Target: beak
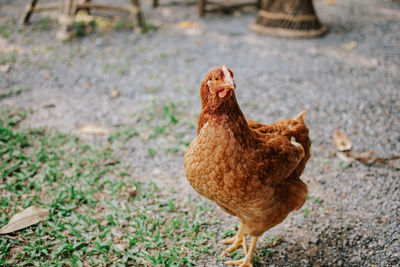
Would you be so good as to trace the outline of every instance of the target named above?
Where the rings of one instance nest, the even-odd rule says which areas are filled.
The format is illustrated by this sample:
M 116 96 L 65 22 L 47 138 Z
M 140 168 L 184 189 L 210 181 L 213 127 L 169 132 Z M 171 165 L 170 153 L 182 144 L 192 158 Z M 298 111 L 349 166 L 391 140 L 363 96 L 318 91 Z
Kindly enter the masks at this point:
M 231 84 L 224 84 L 223 87 L 229 90 L 233 90 L 236 88 Z

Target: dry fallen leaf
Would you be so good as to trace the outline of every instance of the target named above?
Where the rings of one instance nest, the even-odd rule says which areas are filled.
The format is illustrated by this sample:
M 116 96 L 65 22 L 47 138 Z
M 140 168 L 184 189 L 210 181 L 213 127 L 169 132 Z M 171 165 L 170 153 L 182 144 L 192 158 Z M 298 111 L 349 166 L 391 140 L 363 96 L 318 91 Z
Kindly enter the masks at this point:
M 374 153 L 373 151 L 363 152 L 350 151 L 349 156 L 353 158 L 354 159 L 361 161 L 361 162 L 366 164 L 370 164 L 374 162 L 375 162 L 376 158 L 377 157 L 373 157 Z
M 387 164 L 390 167 L 397 170 L 400 170 L 400 158 L 399 156 L 395 156 L 389 159 L 385 159 L 385 161 L 383 161 L 383 163 Z M 381 163 L 382 161 L 381 161 L 382 159 L 381 158 L 377 158 L 377 162 Z
M 5 234 L 17 231 L 19 230 L 35 224 L 45 219 L 49 216 L 49 210 L 36 205 L 34 205 L 27 208 L 11 217 L 11 218 L 7 225 L 0 229 L 0 234 Z
M 358 44 L 356 43 L 358 42 L 352 41 L 346 44 L 342 44 L 341 46 L 341 49 L 346 50 L 352 50 L 356 48 Z
M 52 77 L 50 73 L 48 71 L 44 71 L 42 74 L 43 78 L 47 80 L 48 80 Z
M 129 195 L 129 197 L 133 198 L 134 197 L 137 195 L 137 188 L 134 186 L 132 186 L 132 187 L 127 190 L 127 191 Z
M 334 0 L 324 0 L 322 1 L 324 4 L 331 5 L 336 5 L 336 1 Z
M 9 216 L 7 211 L 0 207 L 0 211 L 2 212 L 7 216 Z
M 106 166 L 115 165 L 119 163 L 119 161 L 114 159 L 107 159 L 103 161 L 102 161 L 101 165 L 104 166 Z
M 82 84 L 81 87 L 83 89 L 87 89 L 93 86 L 94 85 L 90 82 L 86 82 Z
M 352 146 L 352 144 L 349 138 L 342 132 L 338 130 L 334 130 L 336 131 L 333 133 L 334 144 L 336 145 L 337 150 L 342 152 L 351 150 Z
M 96 135 L 107 134 L 110 132 L 109 130 L 103 127 L 95 125 L 86 125 L 82 127 L 81 126 L 80 131 L 83 133 Z
M 189 28 L 193 27 L 198 26 L 198 23 L 197 23 L 190 21 L 183 21 L 179 23 L 178 26 L 179 27 L 184 29 L 185 28 Z
M 120 94 L 119 90 L 117 89 L 119 88 L 114 87 L 111 92 L 110 94 L 112 98 L 115 98 L 119 96 Z
M 379 219 L 380 222 L 383 223 L 387 223 L 389 219 L 388 218 L 384 216 L 380 216 Z
M 354 162 L 355 160 L 355 159 L 349 156 L 348 152 L 337 152 L 336 155 L 340 161 L 341 160 L 346 166 L 348 166 Z
M 100 201 L 104 199 L 106 196 L 105 194 L 100 193 L 96 192 L 98 193 L 94 193 L 93 196 L 96 200 Z
M 10 69 L 10 64 L 3 64 L 1 65 L 0 66 L 0 71 L 6 73 L 8 73 Z
M 51 108 L 55 108 L 56 105 L 51 103 L 49 104 L 47 104 L 43 105 L 43 108 L 47 109 Z

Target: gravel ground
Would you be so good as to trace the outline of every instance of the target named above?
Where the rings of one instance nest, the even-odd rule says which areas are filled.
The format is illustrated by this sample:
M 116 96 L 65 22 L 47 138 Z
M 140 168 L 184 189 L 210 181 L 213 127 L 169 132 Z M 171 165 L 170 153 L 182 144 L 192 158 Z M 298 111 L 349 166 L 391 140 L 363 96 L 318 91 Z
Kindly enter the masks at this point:
M 268 123 L 307 110 L 313 145 L 313 155 L 302 177 L 310 187 L 310 199 L 301 211 L 293 213 L 280 225 L 263 235 L 264 243 L 271 235 L 281 240 L 269 249 L 272 253 L 259 256 L 260 265 L 295 266 L 384 266 L 400 264 L 400 175 L 397 166 L 375 164 L 367 166 L 357 161 L 347 168 L 337 159 L 332 139 L 333 130 L 339 129 L 348 134 L 356 151 L 373 151 L 380 157 L 398 156 L 400 149 L 400 67 L 400 4 L 389 1 L 355 0 L 315 1 L 316 8 L 322 22 L 330 28 L 329 34 L 321 38 L 296 40 L 256 35 L 248 30 L 248 25 L 256 14 L 253 10 L 231 15 L 208 14 L 205 19 L 198 19 L 195 5 L 174 3 L 169 0 L 161 1 L 162 6 L 154 10 L 150 6 L 150 1 L 142 1 L 145 15 L 148 21 L 160 27 L 156 30 L 140 35 L 124 30 L 112 30 L 93 33 L 68 43 L 55 41 L 56 23 L 43 26 L 46 13 L 34 14 L 31 27 L 17 29 L 16 25 L 26 1 L 1 1 L 0 8 L 0 24 L 3 30 L 0 45 L 2 56 L 15 54 L 15 60 L 10 59 L 10 70 L 6 73 L 0 71 L 0 90 L 27 88 L 21 94 L 0 99 L 0 106 L 28 108 L 34 110 L 25 123 L 32 126 L 42 126 L 78 134 L 89 141 L 104 142 L 103 138 L 82 135 L 78 129 L 85 124 L 97 124 L 116 132 L 122 125 L 142 128 L 141 138 L 132 138 L 118 151 L 131 167 L 132 175 L 140 181 L 153 181 L 178 188 L 184 195 L 195 194 L 184 177 L 182 150 L 179 146 L 176 153 L 165 152 L 170 142 L 189 141 L 194 137 L 196 129 L 189 125 L 195 123 L 201 107 L 198 90 L 205 73 L 215 65 L 226 64 L 234 71 L 237 85 L 237 98 L 246 117 Z M 179 128 L 180 136 L 161 134 L 154 138 L 146 138 L 146 132 L 154 128 L 141 119 L 166 104 L 173 103 L 181 123 L 174 126 Z M 218 212 L 227 225 L 221 224 L 221 228 L 230 227 L 235 219 L 222 212 Z M 199 265 L 216 266 L 214 258 L 199 259 Z M 194 27 L 184 28 L 177 26 L 184 20 L 195 22 Z M 109 95 L 113 88 L 117 88 L 121 95 L 115 98 Z M 356 46 L 349 50 L 342 46 L 356 41 Z M 151 149 L 158 153 L 149 157 Z

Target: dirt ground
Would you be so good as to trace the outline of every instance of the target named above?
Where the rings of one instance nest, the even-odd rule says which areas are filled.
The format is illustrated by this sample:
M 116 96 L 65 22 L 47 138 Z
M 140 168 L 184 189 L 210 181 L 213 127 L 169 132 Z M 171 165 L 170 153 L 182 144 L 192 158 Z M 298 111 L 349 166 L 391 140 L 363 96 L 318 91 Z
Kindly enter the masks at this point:
M 388 158 L 400 154 L 400 5 L 397 1 L 359 0 L 314 1 L 319 18 L 330 30 L 326 36 L 314 39 L 289 39 L 258 35 L 249 31 L 248 26 L 257 13 L 253 10 L 229 14 L 207 14 L 203 20 L 197 17 L 196 5 L 181 1 L 161 1 L 161 7 L 152 10 L 149 1 L 142 1 L 145 17 L 152 29 L 143 34 L 136 34 L 128 27 L 102 27 L 101 23 L 89 34 L 65 43 L 55 40 L 57 25 L 51 12 L 35 14 L 29 27 L 18 27 L 18 21 L 26 1 L 1 1 L 0 8 L 0 52 L 2 63 L 0 74 L 0 91 L 10 95 L 0 98 L 0 106 L 29 108 L 33 112 L 24 123 L 28 126 L 42 126 L 79 135 L 89 142 L 106 142 L 108 136 L 116 133 L 127 135 L 135 128 L 139 137 L 128 138 L 117 152 L 130 167 L 133 176 L 139 181 L 150 181 L 177 189 L 182 197 L 190 194 L 197 197 L 184 177 L 183 156 L 187 142 L 195 137 L 197 117 L 201 109 L 199 94 L 200 84 L 207 70 L 216 65 L 225 64 L 235 72 L 238 102 L 247 118 L 267 123 L 307 110 L 307 121 L 310 127 L 313 155 L 302 178 L 309 185 L 310 197 L 302 210 L 291 214 L 283 223 L 264 234 L 260 246 L 272 236 L 279 240 L 266 255 L 258 255 L 261 264 L 276 266 L 339 266 L 398 265 L 400 261 L 400 184 L 399 165 L 396 161 L 368 164 L 356 161 L 349 166 L 336 156 L 332 133 L 338 129 L 346 133 L 352 141 L 355 152 L 373 151 L 377 157 Z M 91 123 L 111 131 L 106 137 L 83 134 L 80 128 Z M 223 212 L 218 212 L 224 222 L 220 229 L 230 227 L 236 220 Z M 213 259 L 200 259 L 199 265 L 222 266 Z M 190 21 L 190 27 L 184 27 L 183 21 Z

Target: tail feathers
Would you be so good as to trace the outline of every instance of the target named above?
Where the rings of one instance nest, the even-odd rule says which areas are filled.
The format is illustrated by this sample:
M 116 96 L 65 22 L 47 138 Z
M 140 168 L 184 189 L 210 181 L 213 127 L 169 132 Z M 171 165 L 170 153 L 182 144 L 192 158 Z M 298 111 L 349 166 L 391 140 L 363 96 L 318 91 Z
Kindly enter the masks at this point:
M 295 115 L 294 120 L 301 122 L 304 122 L 306 118 L 306 116 L 305 116 L 307 112 L 305 111 L 300 112 L 296 117 Z

